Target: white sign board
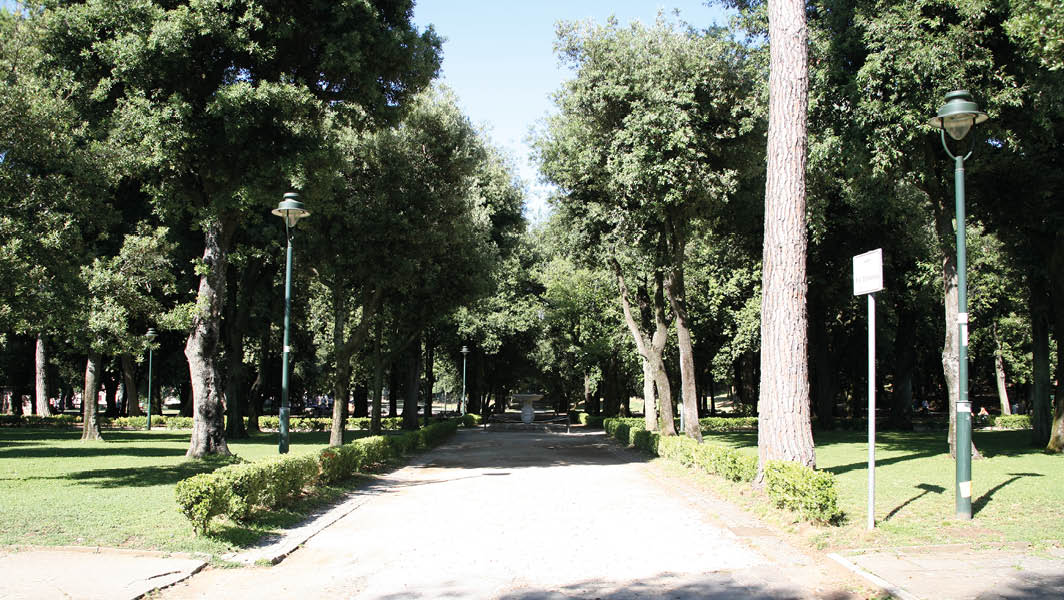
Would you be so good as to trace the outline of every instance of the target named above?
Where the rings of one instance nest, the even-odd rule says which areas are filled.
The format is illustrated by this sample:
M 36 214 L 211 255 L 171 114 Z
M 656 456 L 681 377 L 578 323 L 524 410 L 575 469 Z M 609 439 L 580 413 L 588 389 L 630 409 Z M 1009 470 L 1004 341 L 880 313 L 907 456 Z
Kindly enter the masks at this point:
M 872 251 L 853 257 L 853 273 L 854 295 L 860 295 L 878 292 L 883 289 L 882 253 L 882 249 L 877 249 Z

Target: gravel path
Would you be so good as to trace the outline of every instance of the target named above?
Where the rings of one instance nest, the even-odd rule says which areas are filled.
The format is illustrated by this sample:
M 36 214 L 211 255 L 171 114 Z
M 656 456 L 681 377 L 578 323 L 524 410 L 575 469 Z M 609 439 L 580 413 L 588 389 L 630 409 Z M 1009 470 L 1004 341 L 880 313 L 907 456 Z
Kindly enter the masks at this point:
M 647 463 L 639 453 L 617 447 L 600 433 L 556 433 L 481 430 L 462 430 L 453 441 L 420 456 L 415 463 L 391 474 L 356 509 L 316 535 L 277 566 L 207 570 L 153 597 L 178 599 L 205 598 L 364 599 L 453 598 L 540 599 L 571 598 L 847 598 L 850 581 L 822 561 L 811 561 L 737 509 L 682 485 Z

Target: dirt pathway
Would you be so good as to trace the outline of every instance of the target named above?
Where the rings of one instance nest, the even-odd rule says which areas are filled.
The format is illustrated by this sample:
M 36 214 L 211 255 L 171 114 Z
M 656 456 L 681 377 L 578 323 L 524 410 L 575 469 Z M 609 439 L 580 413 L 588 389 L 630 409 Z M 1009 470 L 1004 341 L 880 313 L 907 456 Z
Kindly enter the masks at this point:
M 276 566 L 208 570 L 154 596 L 168 599 L 239 598 L 306 600 L 320 598 L 496 598 L 500 599 L 613 598 L 849 598 L 844 588 L 852 582 L 821 561 L 811 561 L 731 506 L 675 489 L 636 452 L 617 448 L 602 435 L 469 430 L 387 477 L 387 491 L 369 498 L 355 510 L 320 533 Z

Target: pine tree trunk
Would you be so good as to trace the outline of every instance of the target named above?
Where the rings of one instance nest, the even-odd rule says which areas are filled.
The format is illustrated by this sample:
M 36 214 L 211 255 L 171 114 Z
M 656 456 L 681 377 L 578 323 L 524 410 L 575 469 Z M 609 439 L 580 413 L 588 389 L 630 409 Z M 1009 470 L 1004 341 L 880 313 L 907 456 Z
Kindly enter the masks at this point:
M 100 352 L 90 350 L 87 356 L 84 386 L 82 401 L 83 432 L 80 440 L 103 440 L 97 419 L 98 401 L 102 368 L 102 356 Z
M 329 446 L 335 447 L 342 446 L 345 442 L 345 431 L 347 415 L 347 408 L 350 396 L 351 362 L 349 357 L 345 360 L 338 360 L 335 369 L 335 376 L 333 388 L 333 400 L 332 417 Z
M 434 369 L 435 347 L 436 343 L 434 337 L 430 335 L 425 344 L 425 357 L 424 355 L 425 373 L 424 414 L 424 420 L 425 426 L 430 425 L 433 410 L 434 390 L 435 382 Z
M 761 337 L 761 373 L 759 413 L 759 483 L 768 460 L 784 460 L 815 467 L 815 454 L 811 430 L 807 342 L 806 221 L 805 180 L 808 71 L 805 3 L 799 0 L 769 0 L 768 7 L 770 46 L 769 117 L 763 260 L 763 283 Z
M 1029 278 L 1030 284 L 1030 312 L 1032 331 L 1032 378 L 1031 401 L 1032 444 L 1037 447 L 1046 447 L 1049 442 L 1052 422 L 1052 408 L 1050 404 L 1050 388 L 1049 305 L 1048 293 L 1045 280 L 1037 274 L 1031 274 Z
M 121 363 L 125 395 L 126 412 L 128 416 L 141 416 L 143 413 L 140 408 L 139 401 L 139 392 L 137 386 L 134 362 L 131 355 L 127 353 L 121 356 Z
M 197 299 L 197 310 L 193 316 L 191 332 L 185 347 L 185 355 L 188 361 L 192 391 L 193 427 L 186 458 L 198 458 L 209 454 L 230 455 L 225 436 L 224 409 L 222 398 L 222 382 L 216 361 L 219 350 L 219 329 L 226 282 L 227 254 L 235 223 L 234 217 L 211 220 L 204 227 L 205 247 L 202 261 L 206 272 L 201 275 Z
M 47 366 L 46 341 L 43 334 L 38 333 L 36 341 L 35 364 L 36 369 L 35 386 L 35 400 L 37 413 L 42 416 L 52 416 L 52 411 L 48 401 Z

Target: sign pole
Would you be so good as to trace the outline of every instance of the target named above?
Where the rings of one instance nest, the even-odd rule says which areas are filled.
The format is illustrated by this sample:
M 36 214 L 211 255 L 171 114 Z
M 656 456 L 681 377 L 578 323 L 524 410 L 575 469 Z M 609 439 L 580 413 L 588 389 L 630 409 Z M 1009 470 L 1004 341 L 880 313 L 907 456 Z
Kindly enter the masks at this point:
M 872 531 L 875 526 L 875 458 L 876 397 L 875 360 L 875 309 L 874 294 L 883 289 L 882 261 L 882 249 L 878 249 L 853 257 L 853 269 L 854 295 L 867 295 L 868 317 L 868 478 L 867 528 Z
M 876 413 L 875 357 L 875 308 L 874 293 L 869 293 L 867 297 L 868 311 L 868 511 L 867 526 L 869 530 L 873 530 L 875 526 L 875 453 Z

